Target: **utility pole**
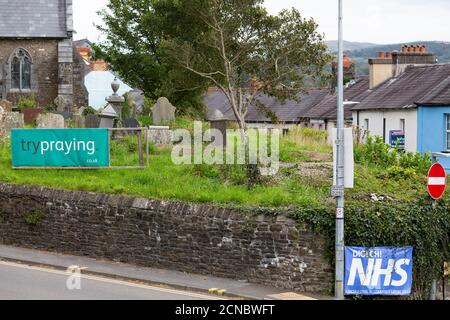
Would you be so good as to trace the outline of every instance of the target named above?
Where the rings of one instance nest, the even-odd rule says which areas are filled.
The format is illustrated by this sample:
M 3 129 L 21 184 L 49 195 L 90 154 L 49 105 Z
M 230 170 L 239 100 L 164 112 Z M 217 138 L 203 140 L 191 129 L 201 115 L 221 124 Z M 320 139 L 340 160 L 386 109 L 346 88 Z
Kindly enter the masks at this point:
M 334 186 L 334 193 L 336 200 L 336 228 L 335 251 L 336 255 L 335 262 L 335 298 L 339 300 L 344 300 L 344 203 L 345 199 L 344 158 L 344 119 L 343 74 L 343 0 L 339 0 L 338 53 L 338 74 L 337 78 L 338 88 L 337 113 L 337 133 L 336 148 L 337 152 L 336 171 L 336 186 Z

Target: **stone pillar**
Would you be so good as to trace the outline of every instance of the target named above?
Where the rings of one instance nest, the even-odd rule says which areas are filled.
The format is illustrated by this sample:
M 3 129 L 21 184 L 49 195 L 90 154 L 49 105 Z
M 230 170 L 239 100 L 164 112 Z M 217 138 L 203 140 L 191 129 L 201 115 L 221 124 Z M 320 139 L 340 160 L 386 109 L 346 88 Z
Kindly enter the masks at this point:
M 73 88 L 73 20 L 73 13 L 72 0 L 66 0 L 66 24 L 67 38 L 58 42 L 58 99 L 63 102 L 57 111 L 64 112 L 71 112 L 72 110 L 74 101 L 73 96 L 74 91 Z
M 58 108 L 58 111 L 63 112 L 71 112 L 73 105 L 73 43 L 72 39 L 63 39 L 58 44 L 58 99 L 62 102 Z

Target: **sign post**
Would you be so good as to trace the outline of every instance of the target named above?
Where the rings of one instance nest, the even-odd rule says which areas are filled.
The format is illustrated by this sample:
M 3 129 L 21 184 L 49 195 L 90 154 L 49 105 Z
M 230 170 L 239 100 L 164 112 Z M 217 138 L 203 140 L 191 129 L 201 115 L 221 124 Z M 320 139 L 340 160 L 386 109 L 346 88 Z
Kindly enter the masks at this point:
M 335 244 L 335 298 L 339 300 L 344 299 L 344 240 L 344 223 L 345 179 L 344 156 L 344 95 L 343 58 L 343 0 L 339 0 L 338 33 L 338 70 L 337 85 L 338 89 L 337 108 L 337 137 L 335 142 L 336 146 L 336 184 L 333 188 L 332 194 L 336 197 L 336 212 L 335 223 L 336 227 Z

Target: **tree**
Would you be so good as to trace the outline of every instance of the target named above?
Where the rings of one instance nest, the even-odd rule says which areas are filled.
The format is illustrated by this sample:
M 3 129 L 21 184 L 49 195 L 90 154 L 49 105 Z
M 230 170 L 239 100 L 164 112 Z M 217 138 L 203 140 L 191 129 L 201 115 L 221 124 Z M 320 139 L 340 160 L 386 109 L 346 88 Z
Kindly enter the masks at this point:
M 189 71 L 194 75 L 207 80 L 209 84 L 218 87 L 226 97 L 235 116 L 243 137 L 246 137 L 247 126 L 245 120 L 249 107 L 253 104 L 260 108 L 265 108 L 258 98 L 261 92 L 280 100 L 291 99 L 298 99 L 299 93 L 304 92 L 308 81 L 320 79 L 323 75 L 324 67 L 331 61 L 331 56 L 326 53 L 327 48 L 323 41 L 322 35 L 317 32 L 317 25 L 313 19 L 304 19 L 296 9 L 285 10 L 276 16 L 269 15 L 262 5 L 263 0 L 179 0 L 188 21 L 198 19 L 200 28 L 203 32 L 193 39 L 172 38 L 163 40 L 164 52 L 169 54 L 165 59 L 171 58 L 170 64 L 178 63 L 181 67 Z M 253 79 L 252 89 L 248 88 L 249 79 Z
M 155 100 L 161 96 L 166 96 L 176 105 L 179 110 L 186 112 L 193 109 L 198 110 L 202 107 L 200 96 L 207 88 L 207 83 L 203 78 L 193 76 L 178 66 L 169 65 L 163 58 L 165 54 L 160 46 L 163 40 L 176 38 L 182 41 L 190 41 L 203 32 L 203 27 L 196 18 L 185 14 L 178 0 L 110 0 L 107 6 L 108 10 L 99 11 L 105 26 L 96 26 L 106 37 L 105 42 L 94 44 L 93 59 L 101 58 L 107 61 L 111 66 L 125 81 L 142 90 L 148 98 Z

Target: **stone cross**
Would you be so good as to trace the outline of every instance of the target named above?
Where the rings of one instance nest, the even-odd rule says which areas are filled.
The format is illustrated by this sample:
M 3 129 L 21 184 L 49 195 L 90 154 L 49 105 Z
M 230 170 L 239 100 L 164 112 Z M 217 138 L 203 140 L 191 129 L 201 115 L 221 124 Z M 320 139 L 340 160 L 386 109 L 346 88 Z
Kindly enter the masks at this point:
M 171 121 L 175 120 L 175 114 L 176 108 L 171 104 L 167 98 L 163 97 L 160 97 L 157 102 L 151 109 L 153 121 L 154 126 L 155 125 L 160 125 L 165 121 Z

